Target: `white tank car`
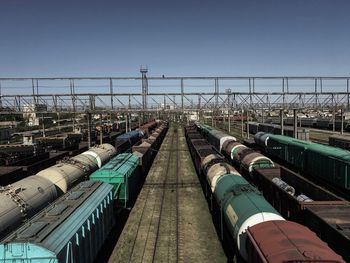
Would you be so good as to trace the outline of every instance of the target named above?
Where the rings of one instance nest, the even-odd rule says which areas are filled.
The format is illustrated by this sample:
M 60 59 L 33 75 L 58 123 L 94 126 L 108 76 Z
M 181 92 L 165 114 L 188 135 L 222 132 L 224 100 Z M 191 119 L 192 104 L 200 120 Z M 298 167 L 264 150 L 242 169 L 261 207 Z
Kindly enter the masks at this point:
M 74 157 L 64 159 L 57 164 L 41 171 L 37 175 L 45 178 L 53 183 L 60 190 L 60 194 L 66 193 L 68 189 L 72 187 L 77 181 L 82 180 L 86 176 L 90 175 L 94 171 L 98 169 L 97 165 L 94 158 L 89 155 L 80 154 Z
M 104 164 L 111 159 L 111 157 L 115 155 L 116 154 L 116 150 L 112 145 L 108 144 L 102 144 L 91 148 L 87 151 L 81 154 L 86 155 L 93 157 L 95 161 L 99 168 L 101 168 L 103 164 Z
M 204 168 L 207 164 L 215 159 L 224 159 L 221 156 L 215 153 L 214 153 L 212 154 L 211 154 L 207 156 L 202 160 L 201 164 L 201 168 L 204 169 Z
M 45 178 L 36 175 L 28 177 L 13 184 L 0 188 L 0 236 L 2 236 L 12 229 L 12 228 L 17 226 L 21 223 L 23 219 L 33 216 L 38 211 L 57 198 L 58 196 L 55 185 Z
M 229 135 L 222 137 L 220 138 L 220 142 L 219 151 L 222 152 L 222 148 L 224 143 L 229 140 L 236 141 L 238 140 L 234 137 L 232 136 L 227 136 Z
M 64 193 L 78 181 L 82 180 L 86 176 L 87 176 L 111 159 L 117 153 L 113 145 L 105 144 L 90 148 L 88 151 L 74 157 L 64 159 L 59 163 L 41 171 L 36 175 L 28 177 L 8 186 L 0 188 L 0 238 L 12 229 L 20 224 L 23 220 L 32 216 L 51 202 Z

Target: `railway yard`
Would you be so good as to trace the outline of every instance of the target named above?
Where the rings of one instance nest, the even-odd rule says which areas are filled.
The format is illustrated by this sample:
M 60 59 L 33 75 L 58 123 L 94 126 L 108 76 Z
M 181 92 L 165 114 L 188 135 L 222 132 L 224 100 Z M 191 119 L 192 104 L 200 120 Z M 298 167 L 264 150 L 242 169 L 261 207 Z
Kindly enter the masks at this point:
M 115 262 L 226 262 L 226 258 L 215 231 L 207 205 L 187 147 L 182 126 L 172 125 L 159 151 L 145 182 L 142 190 L 128 220 L 126 225 L 109 261 Z
M 82 135 L 68 133 L 36 139 L 38 143 L 33 145 L 9 144 L 1 146 L 2 156 L 1 177 L 0 234 L 0 262 L 21 262 L 25 260 L 56 260 L 62 262 L 286 262 L 350 262 L 350 253 L 344 248 L 350 246 L 349 218 L 350 214 L 349 173 L 350 169 L 347 133 L 342 136 L 331 131 L 312 128 L 298 128 L 298 136 L 304 140 L 294 138 L 293 128 L 287 127 L 284 131 L 284 136 L 280 135 L 281 129 L 279 125 L 242 121 L 232 121 L 230 125 L 222 120 L 186 123 L 177 121 L 167 122 L 150 118 L 146 121 L 112 128 L 100 128 L 89 132 L 89 141 Z M 17 249 L 25 251 L 18 256 Z
M 330 1 L 220 1 L 82 1 L 15 1 L 0 1 L 1 52 L 0 73 L 0 263 L 350 263 L 350 92 L 349 57 L 350 0 Z

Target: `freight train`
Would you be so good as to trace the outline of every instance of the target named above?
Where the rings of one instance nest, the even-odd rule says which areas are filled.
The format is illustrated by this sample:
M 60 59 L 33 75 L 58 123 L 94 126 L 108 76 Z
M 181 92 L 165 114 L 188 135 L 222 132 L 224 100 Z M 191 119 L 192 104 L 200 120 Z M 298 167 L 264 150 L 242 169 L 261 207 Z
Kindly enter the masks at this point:
M 230 116 L 230 121 L 243 121 L 241 120 L 245 121 L 247 120 L 247 116 L 245 115 L 233 115 L 235 116 Z M 215 115 L 214 120 L 219 121 L 228 121 L 228 116 L 225 117 L 221 116 L 216 116 Z
M 348 261 L 350 261 L 350 253 L 342 248 L 350 245 L 350 236 L 347 231 L 347 226 L 350 222 L 349 219 L 350 207 L 349 203 L 345 201 L 316 185 L 299 175 L 293 172 L 283 168 L 279 169 L 269 158 L 251 149 L 240 143 L 233 140 L 227 140 L 223 143 L 222 152 L 239 170 L 244 175 L 254 182 L 263 192 L 265 196 L 276 209 L 285 216 L 306 225 L 314 231 L 336 251 Z M 266 147 L 269 134 L 264 133 L 260 133 L 255 136 L 262 148 Z M 206 125 L 200 125 L 199 129 L 204 135 L 215 130 Z M 296 150 L 292 148 L 289 153 L 291 160 L 297 164 L 299 160 L 292 157 Z M 335 214 L 331 216 L 327 211 L 333 211 Z M 298 141 L 302 144 L 308 142 Z M 283 136 L 290 140 L 294 139 Z M 218 142 L 222 138 L 217 138 Z
M 79 147 L 79 143 L 81 142 L 82 138 L 82 134 L 80 133 L 64 133 L 62 134 L 54 135 L 45 137 L 41 137 L 35 138 L 35 143 L 40 146 L 48 149 L 59 150 L 71 150 L 78 149 Z
M 90 175 L 91 173 L 100 168 L 115 155 L 126 150 L 128 148 L 119 149 L 110 144 L 102 144 L 93 147 L 79 155 L 72 157 L 66 157 L 56 164 L 37 173 L 37 174 L 0 188 L 0 237 L 9 232 L 24 220 L 32 216 L 38 211 L 43 208 L 58 197 L 63 194 L 76 183 Z M 143 133 L 142 129 L 147 131 L 157 124 L 153 121 L 146 123 L 145 127 L 141 127 L 137 133 L 140 136 L 138 140 L 129 139 L 134 135 L 124 134 L 125 141 L 129 147 L 139 142 Z
M 325 145 L 299 140 L 285 136 L 258 132 L 255 136 L 255 142 L 263 148 L 265 152 L 289 164 L 303 174 L 323 181 L 335 186 L 349 195 L 350 192 L 350 152 L 342 149 Z
M 12 230 L 26 219 L 32 216 L 41 209 L 46 206 L 58 197 L 63 194 L 76 183 L 84 178 L 100 167 L 116 154 L 115 148 L 111 145 L 107 144 L 103 144 L 98 146 L 93 147 L 79 155 L 64 159 L 55 165 L 41 171 L 35 175 L 23 179 L 7 186 L 1 187 L 0 196 L 0 236 L 10 232 Z
M 11 165 L 15 165 L 19 163 L 27 162 L 33 159 L 37 156 L 40 158 L 45 158 L 44 156 L 48 154 L 44 152 L 44 148 L 39 145 L 33 144 L 35 145 L 13 144 L 0 144 L 0 165 L 4 165 L 8 166 Z
M 350 247 L 350 234 L 348 228 L 350 221 L 350 204 L 341 198 L 294 172 L 284 167 L 277 167 L 268 169 L 256 169 L 254 172 L 254 184 L 263 192 L 264 196 L 274 207 L 283 216 L 306 226 L 316 233 L 322 239 L 328 243 L 330 247 L 344 258 L 348 262 L 350 262 L 350 251 L 343 248 Z M 278 179 L 284 185 L 274 183 Z
M 112 187 L 110 184 L 88 181 L 84 181 L 75 187 L 53 203 L 44 209 L 0 242 L 0 262 L 64 262 L 68 263 L 74 262 L 93 263 L 98 253 L 114 224 Z
M 133 153 L 123 153 L 114 157 L 105 165 L 101 167 L 106 161 L 98 160 L 94 152 L 86 152 L 82 154 L 96 157 L 95 165 L 101 168 L 91 175 L 89 180 L 80 184 L 37 214 L 22 226 L 11 233 L 1 241 L 0 246 L 1 255 L 0 261 L 22 262 L 23 261 L 42 260 L 56 262 L 94 262 L 98 253 L 111 230 L 113 226 L 116 212 L 115 208 L 127 208 L 132 200 L 136 199 L 137 191 L 141 184 L 144 176 L 151 164 L 151 159 L 161 142 L 167 130 L 167 123 L 161 125 L 151 133 L 152 138 L 144 139 L 140 145 L 134 146 Z M 15 253 L 19 247 L 23 253 L 19 254 Z M 57 184 L 63 193 L 62 184 Z
M 266 201 L 258 190 L 245 179 L 241 175 L 241 174 L 230 165 L 220 153 L 202 138 L 198 134 L 197 128 L 189 127 L 186 130 L 186 137 L 197 171 L 201 175 L 202 182 L 205 181 L 206 191 L 210 196 L 210 200 L 214 199 L 221 216 L 221 222 L 224 220 L 229 233 L 235 242 L 239 252 L 243 259 L 249 262 L 300 262 L 304 261 L 333 262 L 345 262 L 342 258 L 333 251 L 311 231 L 305 227 L 293 222 L 287 221 Z M 212 144 L 220 147 L 216 148 L 225 151 L 225 145 L 230 145 L 228 141 L 237 142 L 234 138 L 212 129 L 208 126 L 198 125 L 198 128 L 206 138 L 210 139 Z M 262 159 L 259 157 L 250 158 L 256 164 L 261 161 L 263 166 L 268 159 Z M 255 166 L 251 161 L 251 164 L 246 166 L 249 173 L 249 167 Z M 268 237 L 273 237 L 273 241 L 269 241 Z M 223 232 L 223 224 L 221 224 L 221 231 Z M 271 242 L 277 245 L 268 244 Z
M 12 144 L 0 145 L 0 165 L 7 165 L 5 166 L 0 166 L 0 186 L 4 186 L 13 183 L 30 175 L 36 174 L 38 172 L 53 165 L 59 160 L 65 157 L 79 154 L 88 149 L 87 142 L 79 143 L 82 138 L 82 134 L 76 133 L 63 133 L 63 134 L 41 138 L 36 138 L 35 143 L 31 145 L 17 144 Z M 155 124 L 154 120 L 150 120 L 140 127 L 139 126 L 139 131 L 123 134 L 125 132 L 113 132 L 102 137 L 102 143 L 108 143 L 114 146 L 117 143 L 124 147 L 117 147 L 117 153 L 123 152 L 130 148 L 134 144 L 139 142 L 141 138 L 149 134 L 149 129 L 153 129 Z M 132 133 L 137 134 L 137 140 L 128 140 L 132 137 Z M 121 138 L 117 140 L 117 136 L 122 134 Z
M 336 135 L 333 135 L 329 136 L 329 145 L 335 147 L 341 148 L 346 150 L 350 150 L 350 137 L 348 136 Z
M 150 131 L 156 127 L 158 123 L 154 120 L 149 120 L 151 121 L 147 122 L 136 130 L 128 132 L 124 134 L 118 136 L 115 141 L 114 145 L 116 149 L 117 153 L 119 153 L 123 152 L 127 149 L 128 149 L 140 141 L 142 137 L 147 136 L 149 136 Z
M 298 118 L 298 126 L 303 127 L 307 127 L 321 129 L 332 130 L 333 128 L 333 121 L 331 118 L 327 118 L 323 117 L 314 118 L 308 117 L 310 118 Z M 280 124 L 280 118 L 279 117 L 275 118 L 265 119 L 264 122 L 267 123 Z M 288 118 L 284 118 L 284 125 L 294 125 L 294 118 L 292 117 L 286 117 Z M 341 130 L 341 119 L 336 118 L 335 123 L 335 130 Z M 349 120 L 344 120 L 343 125 L 344 130 L 349 131 L 350 131 L 350 124 Z M 262 118 L 258 118 L 258 122 L 263 122 Z
M 167 130 L 167 125 L 165 122 L 151 133 L 147 128 L 147 132 L 151 135 L 147 139 L 143 139 L 139 144 L 132 147 L 132 153 L 125 153 L 119 154 L 113 158 L 106 164 L 98 170 L 91 174 L 90 180 L 110 183 L 113 187 L 113 196 L 117 208 L 130 208 L 135 200 L 138 193 L 152 162 L 156 152 L 159 148 Z
M 264 132 L 274 134 L 281 134 L 281 126 L 277 124 L 261 123 L 254 122 L 250 122 L 246 124 L 245 128 L 247 132 L 249 129 L 249 133 L 254 135 L 259 132 Z M 296 138 L 303 140 L 309 140 L 309 130 L 307 129 L 301 128 L 297 128 L 297 134 Z M 284 126 L 283 129 L 283 134 L 290 137 L 295 137 L 294 134 L 294 128 L 289 126 Z

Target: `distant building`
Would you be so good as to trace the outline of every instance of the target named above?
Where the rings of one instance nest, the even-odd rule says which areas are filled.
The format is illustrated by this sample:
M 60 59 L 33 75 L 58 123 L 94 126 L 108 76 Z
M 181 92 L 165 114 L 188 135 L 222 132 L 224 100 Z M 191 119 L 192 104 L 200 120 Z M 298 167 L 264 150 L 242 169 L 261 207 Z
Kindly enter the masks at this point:
M 48 111 L 47 110 L 47 105 L 43 104 L 40 104 L 34 103 L 32 104 L 28 104 L 23 106 L 23 117 L 26 121 L 29 127 L 30 126 L 37 126 L 41 124 L 41 120 L 42 118 L 41 114 L 38 114 L 38 112 Z

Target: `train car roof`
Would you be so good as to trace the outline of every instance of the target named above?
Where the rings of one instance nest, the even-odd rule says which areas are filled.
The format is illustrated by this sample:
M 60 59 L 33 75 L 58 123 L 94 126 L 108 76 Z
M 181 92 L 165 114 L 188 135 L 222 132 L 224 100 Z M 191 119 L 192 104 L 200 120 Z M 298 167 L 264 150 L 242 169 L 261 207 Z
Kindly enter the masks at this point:
M 250 240 L 257 251 L 259 251 L 260 256 L 264 258 L 265 262 L 305 262 L 303 261 L 312 262 L 326 262 L 345 262 L 342 258 L 331 249 L 329 248 L 327 244 L 319 239 L 314 232 L 313 232 L 306 227 L 294 222 L 281 220 L 276 220 L 272 221 L 267 221 L 248 228 L 247 232 L 249 240 Z
M 46 255 L 57 255 L 76 232 L 81 228 L 81 224 L 76 222 L 86 222 L 92 214 L 91 207 L 97 207 L 93 212 L 95 219 L 102 211 L 98 208 L 101 202 L 107 198 L 112 203 L 112 186 L 108 184 L 104 183 L 89 181 L 85 181 L 80 184 L 55 201 L 52 205 L 50 205 L 2 240 L 0 244 L 0 261 L 12 259 L 16 259 L 16 255 L 13 255 L 12 251 L 22 251 L 24 248 L 23 256 L 28 257 L 36 251 L 35 258 L 41 258 Z

